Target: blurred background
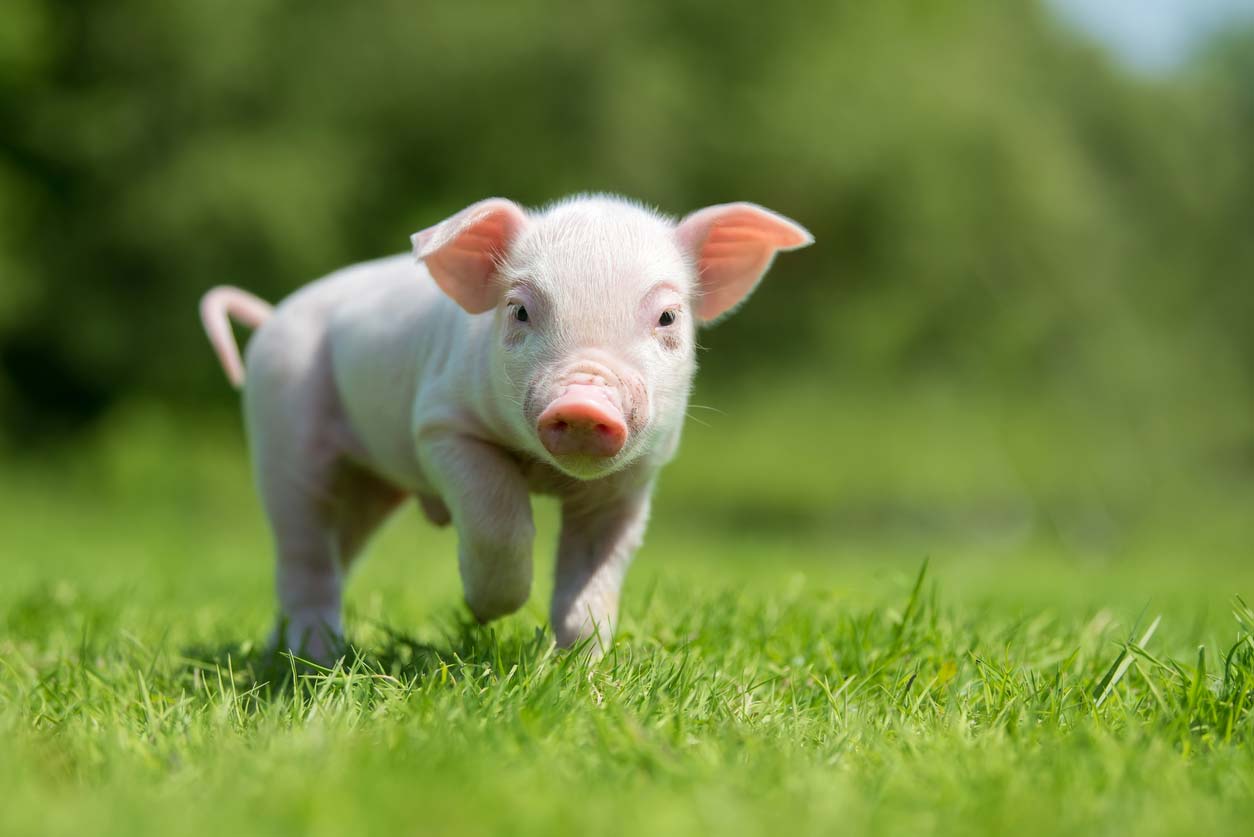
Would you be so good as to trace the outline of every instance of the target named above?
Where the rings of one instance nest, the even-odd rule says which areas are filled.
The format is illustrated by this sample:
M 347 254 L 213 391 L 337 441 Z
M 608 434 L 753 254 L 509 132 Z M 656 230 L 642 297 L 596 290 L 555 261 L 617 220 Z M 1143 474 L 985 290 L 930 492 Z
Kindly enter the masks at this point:
M 703 337 L 702 371 L 683 454 L 665 478 L 657 514 L 661 538 L 733 533 L 737 548 L 786 543 L 820 560 L 877 554 L 990 561 L 1031 554 L 1066 563 L 1131 560 L 1246 566 L 1254 537 L 1254 3 L 1229 1 L 762 2 L 438 3 L 223 0 L 189 2 L 6 0 L 0 39 L 0 472 L 10 519 L 57 521 L 171 506 L 170 528 L 244 519 L 264 550 L 247 476 L 236 404 L 197 321 L 196 300 L 212 284 L 234 283 L 274 300 L 338 266 L 406 249 L 408 235 L 489 194 L 536 206 L 576 191 L 619 191 L 677 215 L 709 203 L 750 199 L 797 219 L 815 233 L 817 246 L 782 258 L 748 306 Z

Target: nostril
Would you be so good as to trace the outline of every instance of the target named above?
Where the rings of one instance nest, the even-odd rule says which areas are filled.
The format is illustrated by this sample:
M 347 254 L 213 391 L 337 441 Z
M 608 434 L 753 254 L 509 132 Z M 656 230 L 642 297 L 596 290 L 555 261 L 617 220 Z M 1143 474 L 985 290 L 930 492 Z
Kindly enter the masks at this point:
M 537 424 L 541 443 L 551 453 L 558 455 L 575 455 L 612 457 L 622 449 L 628 435 L 628 430 L 616 407 L 600 393 L 571 393 L 567 391 L 549 405 L 539 418 Z

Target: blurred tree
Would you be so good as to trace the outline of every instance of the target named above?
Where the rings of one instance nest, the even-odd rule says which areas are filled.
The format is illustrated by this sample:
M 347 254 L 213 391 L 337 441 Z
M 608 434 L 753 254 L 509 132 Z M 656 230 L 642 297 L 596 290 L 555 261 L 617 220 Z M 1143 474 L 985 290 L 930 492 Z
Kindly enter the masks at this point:
M 0 403 L 9 433 L 61 433 L 98 415 L 117 398 L 145 393 L 190 403 L 221 396 L 222 382 L 195 320 L 195 302 L 204 288 L 229 280 L 274 299 L 338 265 L 404 249 L 408 234 L 483 196 L 500 193 L 534 205 L 580 190 L 622 191 L 678 214 L 702 204 L 744 198 L 776 208 L 812 227 L 819 245 L 781 263 L 752 306 L 704 338 L 720 355 L 711 373 L 726 385 L 768 368 L 881 379 L 935 373 L 1035 387 L 1081 379 L 1093 391 L 1166 393 L 1218 375 L 1225 387 L 1247 386 L 1254 364 L 1251 217 L 1254 64 L 1248 38 L 1211 52 L 1203 72 L 1163 81 L 1130 79 L 1029 0 L 1005 3 L 777 2 L 769 15 L 746 0 L 573 3 L 352 4 L 282 0 L 59 2 L 9 0 L 0 37 Z

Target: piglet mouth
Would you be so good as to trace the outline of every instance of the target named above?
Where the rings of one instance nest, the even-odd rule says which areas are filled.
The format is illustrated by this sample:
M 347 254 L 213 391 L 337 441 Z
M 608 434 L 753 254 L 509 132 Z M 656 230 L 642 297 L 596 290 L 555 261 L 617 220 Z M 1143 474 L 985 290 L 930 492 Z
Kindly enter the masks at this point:
M 537 420 L 537 433 L 545 449 L 556 458 L 585 457 L 597 459 L 609 459 L 617 455 L 625 446 L 629 433 L 627 422 L 611 388 L 594 384 L 573 384 L 567 386 L 543 410 Z

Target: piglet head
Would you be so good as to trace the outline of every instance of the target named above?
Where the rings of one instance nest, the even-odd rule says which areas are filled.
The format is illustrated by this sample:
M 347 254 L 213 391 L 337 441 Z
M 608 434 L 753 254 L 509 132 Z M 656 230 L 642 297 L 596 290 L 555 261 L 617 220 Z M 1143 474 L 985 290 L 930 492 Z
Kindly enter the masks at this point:
M 485 317 L 476 325 L 488 341 L 494 391 L 492 405 L 512 429 L 519 446 L 571 476 L 587 479 L 603 476 L 641 458 L 668 459 L 676 446 L 695 369 L 696 326 L 720 318 L 747 297 L 767 270 L 776 252 L 805 246 L 813 240 L 800 225 L 753 204 L 739 203 L 707 207 L 677 222 L 623 199 L 596 196 L 574 198 L 530 214 L 506 199 L 494 198 L 476 203 L 446 221 L 413 236 L 414 250 L 442 290 L 469 313 Z

